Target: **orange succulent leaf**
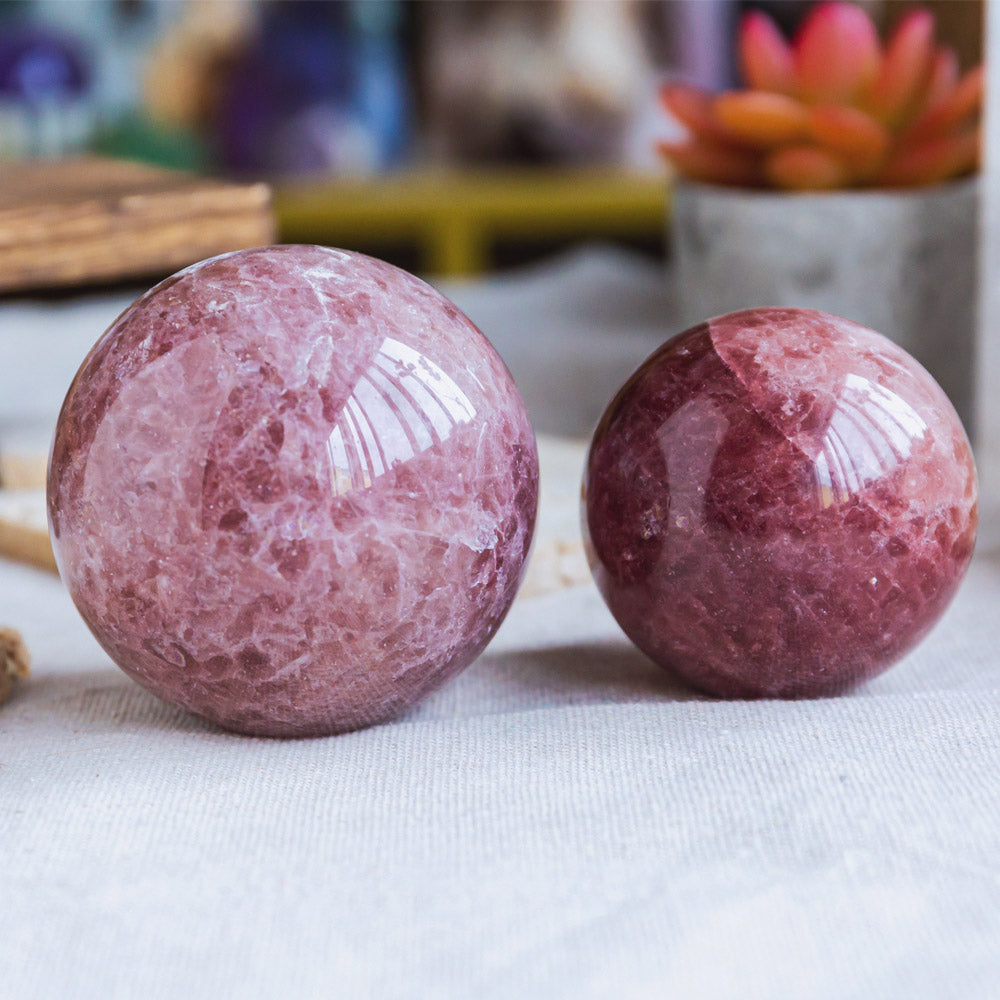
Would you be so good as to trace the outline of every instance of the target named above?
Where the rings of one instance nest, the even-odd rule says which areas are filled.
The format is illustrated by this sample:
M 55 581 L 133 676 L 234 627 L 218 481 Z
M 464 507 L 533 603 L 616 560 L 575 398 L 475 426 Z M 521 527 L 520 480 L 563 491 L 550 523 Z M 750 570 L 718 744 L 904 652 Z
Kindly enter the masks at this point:
M 887 44 L 879 70 L 864 101 L 866 108 L 879 119 L 888 123 L 898 122 L 916 103 L 930 78 L 934 61 L 934 43 L 935 19 L 928 10 L 917 9 L 905 16 L 897 26 Z
M 739 34 L 739 54 L 743 78 L 752 89 L 791 95 L 796 89 L 795 63 L 791 49 L 773 20 L 762 11 L 752 10 L 743 17 Z
M 668 159 L 679 172 L 690 179 L 729 186 L 759 186 L 763 181 L 758 158 L 747 152 L 735 150 L 731 147 L 719 146 L 705 139 L 693 138 L 685 142 L 661 142 L 658 146 L 659 152 Z
M 802 140 L 808 137 L 810 120 L 809 109 L 799 101 L 786 95 L 763 91 L 731 91 L 719 95 L 715 100 L 713 107 L 714 116 L 729 132 L 736 135 L 749 145 L 761 148 L 767 148 Z
M 981 144 L 980 127 L 975 127 L 964 132 L 920 140 L 900 147 L 889 158 L 876 178 L 879 183 L 888 186 L 908 186 L 938 183 L 973 171 L 979 164 Z
M 985 70 L 983 66 L 978 66 L 965 74 L 953 88 L 928 107 L 907 132 L 905 140 L 909 141 L 942 136 L 954 131 L 980 112 L 982 105 L 985 77 Z
M 850 180 L 851 174 L 844 162 L 836 155 L 814 146 L 790 146 L 771 152 L 765 164 L 765 174 L 772 184 L 778 187 L 793 190 L 821 190 L 842 187 Z
M 661 100 L 665 108 L 684 126 L 695 136 L 723 144 L 739 142 L 738 137 L 724 128 L 715 117 L 713 108 L 715 97 L 699 88 L 683 84 L 676 83 L 665 86 L 660 93 Z
M 922 97 L 922 107 L 926 108 L 934 105 L 955 87 L 959 79 L 959 62 L 956 52 L 951 47 L 941 47 L 935 52 L 932 62 L 929 78 Z
M 812 136 L 818 145 L 829 151 L 840 155 L 859 177 L 869 174 L 880 165 L 891 144 L 891 136 L 887 127 L 873 117 L 858 109 L 840 105 L 820 105 L 811 110 L 810 123 Z
M 871 19 L 861 8 L 839 0 L 830 0 L 814 7 L 801 28 L 794 45 L 796 75 L 801 96 L 811 103 L 851 103 L 870 86 L 879 70 L 881 55 L 877 31 Z

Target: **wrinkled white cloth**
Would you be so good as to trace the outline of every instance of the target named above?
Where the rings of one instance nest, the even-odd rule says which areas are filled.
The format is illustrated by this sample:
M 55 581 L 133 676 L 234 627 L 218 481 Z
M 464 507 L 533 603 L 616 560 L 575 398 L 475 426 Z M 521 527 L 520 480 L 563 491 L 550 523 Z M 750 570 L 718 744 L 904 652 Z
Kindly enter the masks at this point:
M 655 668 L 622 637 L 592 587 L 581 587 L 518 602 L 490 649 L 468 671 L 397 723 L 330 739 L 283 742 L 228 736 L 160 702 L 120 674 L 89 637 L 56 578 L 26 568 L 0 566 L 1 617 L 20 626 L 35 655 L 33 676 L 0 711 L 0 997 L 9 998 L 497 997 L 940 998 L 995 999 L 1000 978 L 1000 690 L 995 621 L 1000 598 L 1000 567 L 981 559 L 941 627 L 907 660 L 851 696 L 809 702 L 722 702 L 700 698 Z
M 120 674 L 92 640 L 54 576 L 0 562 L 0 623 L 20 627 L 34 655 L 33 673 L 0 713 L 0 998 L 280 998 L 284 997 L 418 998 L 681 997 L 752 1000 L 875 998 L 996 1000 L 1000 985 L 1000 656 L 997 645 L 1000 563 L 981 554 L 941 626 L 904 662 L 849 696 L 801 702 L 724 702 L 700 697 L 651 664 L 624 639 L 591 584 L 519 600 L 489 650 L 461 676 L 394 724 L 329 739 L 271 742 L 225 734 L 162 703 Z M 612 281 L 615 268 L 639 284 L 652 274 L 612 257 L 570 260 L 563 278 Z M 619 357 L 625 373 L 645 354 L 655 331 L 634 328 Z M 583 306 L 562 312 L 541 290 L 539 306 L 566 339 Z M 499 342 L 505 337 L 474 312 L 476 286 L 454 295 Z M 545 406 L 529 379 L 524 387 L 537 416 Z M 525 285 L 514 280 L 507 291 L 525 306 Z M 480 299 L 503 302 L 498 281 Z

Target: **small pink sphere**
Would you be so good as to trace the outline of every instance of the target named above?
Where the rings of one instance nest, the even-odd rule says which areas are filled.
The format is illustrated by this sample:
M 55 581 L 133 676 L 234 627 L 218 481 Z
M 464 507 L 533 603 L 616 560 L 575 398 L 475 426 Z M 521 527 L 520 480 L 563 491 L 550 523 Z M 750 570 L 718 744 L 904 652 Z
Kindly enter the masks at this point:
M 119 667 L 161 697 L 233 730 L 271 736 L 327 735 L 389 719 L 469 664 L 493 636 L 515 597 L 532 539 L 538 492 L 537 452 L 529 419 L 511 376 L 490 344 L 460 311 L 431 287 L 395 267 L 362 255 L 306 245 L 247 250 L 203 261 L 165 280 L 127 309 L 90 352 L 69 390 L 56 431 L 48 485 L 50 526 L 60 571 L 82 617 Z
M 673 338 L 650 357 L 620 390 L 596 428 L 585 477 L 584 528 L 592 571 L 608 606 L 627 635 L 650 657 L 704 691 L 726 697 L 809 697 L 842 691 L 888 668 L 926 635 L 952 599 L 972 557 L 977 520 L 977 478 L 968 439 L 949 401 L 924 368 L 885 337 L 849 321 L 808 309 L 753 309 L 712 319 Z

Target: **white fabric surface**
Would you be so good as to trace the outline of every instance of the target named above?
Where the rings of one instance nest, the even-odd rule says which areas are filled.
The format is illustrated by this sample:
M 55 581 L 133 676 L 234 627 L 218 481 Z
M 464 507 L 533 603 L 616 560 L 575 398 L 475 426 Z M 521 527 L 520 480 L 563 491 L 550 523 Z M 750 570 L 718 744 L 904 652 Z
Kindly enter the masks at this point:
M 34 676 L 0 712 L 0 995 L 7 997 L 429 997 L 996 998 L 1000 966 L 1000 695 L 994 638 L 1000 571 L 981 560 L 942 627 L 909 659 L 850 697 L 797 703 L 729 703 L 700 699 L 659 672 L 623 639 L 593 589 L 583 587 L 518 603 L 489 651 L 470 670 L 397 723 L 331 739 L 277 743 L 226 735 L 163 704 L 118 673 L 90 639 L 56 580 L 27 568 L 0 568 L 2 616 L 20 625 L 35 655 Z
M 0 998 L 30 998 L 485 997 L 908 998 L 995 999 L 1000 991 L 1000 664 L 996 643 L 1000 564 L 981 555 L 940 628 L 905 661 L 850 696 L 803 702 L 723 702 L 702 698 L 675 682 L 629 645 L 589 585 L 518 601 L 493 644 L 468 671 L 395 724 L 330 739 L 270 742 L 224 734 L 158 701 L 120 674 L 92 640 L 55 577 L 0 562 L 0 623 L 20 627 L 34 654 L 33 675 L 0 711 Z M 600 255 L 572 260 L 551 278 L 545 314 L 566 338 L 579 323 L 579 302 L 560 306 L 568 278 L 640 283 L 652 275 L 623 259 Z M 483 301 L 500 296 L 499 284 L 483 288 Z

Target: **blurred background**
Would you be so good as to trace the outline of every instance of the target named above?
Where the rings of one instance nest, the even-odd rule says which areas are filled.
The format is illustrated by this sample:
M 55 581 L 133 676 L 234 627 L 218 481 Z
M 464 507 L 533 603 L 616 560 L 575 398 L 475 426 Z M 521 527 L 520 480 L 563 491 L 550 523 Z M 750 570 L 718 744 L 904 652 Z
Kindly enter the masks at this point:
M 906 345 L 945 385 L 965 419 L 970 420 L 977 209 L 975 177 L 941 185 L 941 155 L 952 174 L 974 173 L 966 124 L 977 115 L 979 93 L 960 75 L 983 58 L 981 0 L 868 0 L 858 5 L 886 40 L 917 6 L 932 12 L 958 110 L 948 119 L 962 130 L 932 143 L 921 193 L 845 191 L 818 194 L 689 185 L 677 178 L 656 144 L 682 139 L 689 124 L 671 117 L 663 98 L 665 84 L 693 85 L 708 93 L 740 86 L 739 27 L 748 13 L 762 9 L 789 39 L 819 7 L 806 0 L 174 0 L 0 0 L 0 454 L 0 500 L 19 489 L 41 490 L 52 431 L 65 391 L 87 351 L 120 312 L 156 280 L 214 253 L 273 242 L 309 242 L 369 252 L 428 278 L 472 318 L 495 345 L 517 381 L 539 434 L 586 439 L 611 396 L 641 360 L 682 326 L 687 310 L 701 317 L 724 312 L 714 301 L 760 264 L 769 274 L 788 271 L 787 291 L 740 290 L 741 305 L 811 305 L 864 321 Z M 51 561 L 41 508 L 35 504 L 39 546 Z
M 273 187 L 279 240 L 344 244 L 376 253 L 409 268 L 454 276 L 524 262 L 585 236 L 621 240 L 653 255 L 662 251 L 663 166 L 654 144 L 677 131 L 657 97 L 661 83 L 678 78 L 713 90 L 736 85 L 735 26 L 749 7 L 764 8 L 791 34 L 813 4 L 799 0 L 746 3 L 735 0 L 241 0 L 0 0 L 0 176 L 12 161 L 90 153 L 231 178 L 267 180 Z M 964 67 L 981 59 L 982 4 L 977 0 L 923 3 L 937 14 L 939 39 L 955 49 Z M 883 31 L 913 5 L 896 0 L 862 4 Z

